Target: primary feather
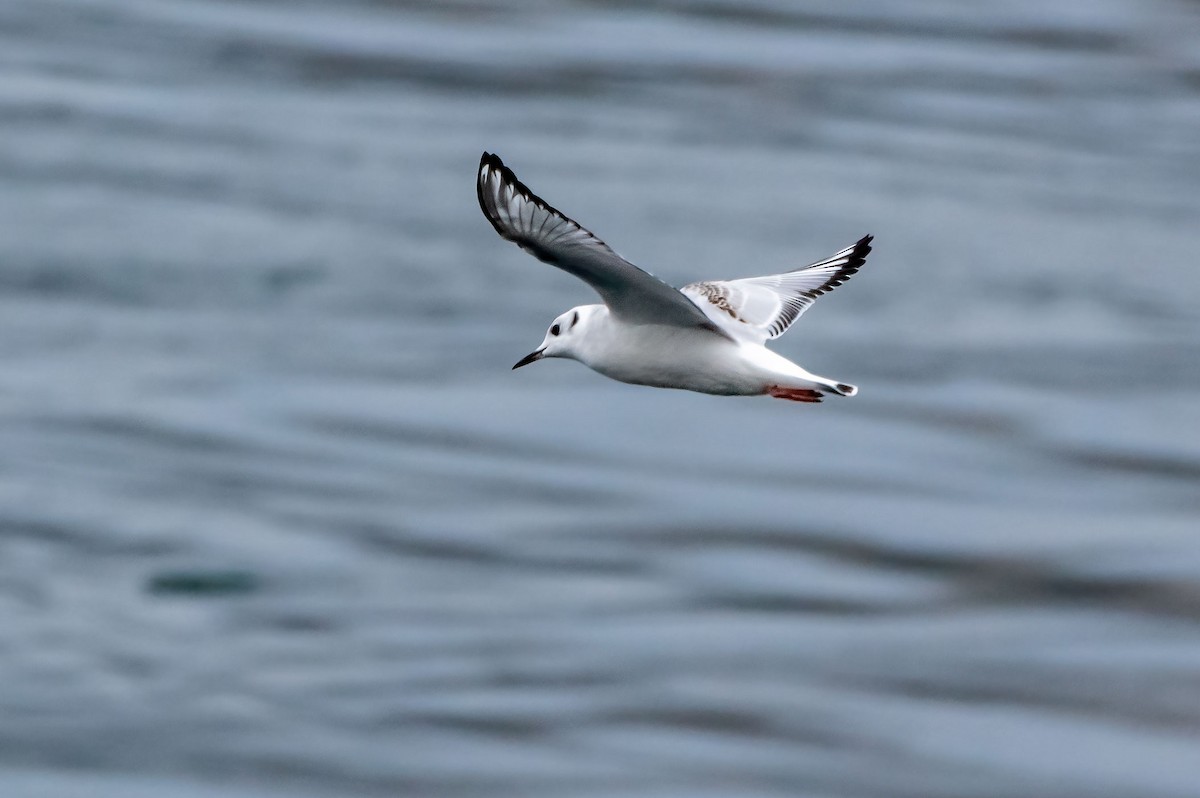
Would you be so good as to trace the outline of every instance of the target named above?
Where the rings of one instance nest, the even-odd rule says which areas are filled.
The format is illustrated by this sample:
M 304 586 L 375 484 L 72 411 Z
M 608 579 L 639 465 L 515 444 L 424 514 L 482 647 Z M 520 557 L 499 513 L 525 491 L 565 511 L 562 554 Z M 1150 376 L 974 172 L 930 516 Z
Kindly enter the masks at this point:
M 791 272 L 725 281 L 703 281 L 684 286 L 680 291 L 693 300 L 719 327 L 740 337 L 760 341 L 779 337 L 817 298 L 843 283 L 863 265 L 871 249 L 872 236 L 868 235 L 829 258 Z
M 531 192 L 497 156 L 484 152 L 477 176 L 477 195 L 481 209 L 498 233 L 540 259 L 578 277 L 593 287 L 614 314 L 630 322 L 704 328 L 721 336 L 725 336 L 696 305 L 676 289 L 621 257 L 596 236 Z

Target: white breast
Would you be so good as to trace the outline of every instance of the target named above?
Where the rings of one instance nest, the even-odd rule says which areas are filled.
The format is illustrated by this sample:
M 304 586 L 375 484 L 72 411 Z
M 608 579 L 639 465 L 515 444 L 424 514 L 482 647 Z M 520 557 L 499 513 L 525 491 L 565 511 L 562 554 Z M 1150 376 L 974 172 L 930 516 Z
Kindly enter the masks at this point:
M 763 393 L 768 384 L 778 379 L 793 364 L 758 345 L 734 342 L 719 335 L 701 329 L 646 325 L 623 325 L 607 320 L 589 330 L 585 345 L 580 347 L 579 359 L 595 371 L 618 381 L 649 386 L 680 388 L 705 393 L 727 395 L 754 395 Z

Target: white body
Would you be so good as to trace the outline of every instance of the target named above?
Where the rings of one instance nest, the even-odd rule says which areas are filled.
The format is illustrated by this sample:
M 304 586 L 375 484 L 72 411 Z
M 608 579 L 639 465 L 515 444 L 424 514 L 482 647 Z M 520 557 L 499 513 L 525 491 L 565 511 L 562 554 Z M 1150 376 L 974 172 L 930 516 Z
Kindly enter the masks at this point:
M 622 382 L 657 387 L 676 388 L 717 395 L 763 395 L 772 387 L 816 390 L 822 393 L 854 394 L 853 388 L 810 373 L 803 368 L 757 343 L 733 340 L 704 329 L 648 324 L 626 324 L 615 320 L 605 305 L 587 305 L 568 311 L 558 322 L 560 329 L 571 321 L 575 312 L 579 313 L 578 323 L 554 337 L 548 333 L 542 344 L 542 357 L 564 357 L 576 359 L 603 375 Z

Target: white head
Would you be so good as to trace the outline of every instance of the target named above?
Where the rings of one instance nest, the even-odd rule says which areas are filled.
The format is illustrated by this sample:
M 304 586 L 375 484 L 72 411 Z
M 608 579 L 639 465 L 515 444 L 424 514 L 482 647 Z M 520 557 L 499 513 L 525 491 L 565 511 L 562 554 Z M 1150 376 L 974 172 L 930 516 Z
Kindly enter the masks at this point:
M 586 305 L 571 309 L 557 317 L 550 326 L 539 348 L 522 359 L 513 366 L 514 370 L 544 358 L 553 357 L 580 359 L 580 352 L 582 341 L 590 324 L 598 314 L 606 310 L 603 305 Z

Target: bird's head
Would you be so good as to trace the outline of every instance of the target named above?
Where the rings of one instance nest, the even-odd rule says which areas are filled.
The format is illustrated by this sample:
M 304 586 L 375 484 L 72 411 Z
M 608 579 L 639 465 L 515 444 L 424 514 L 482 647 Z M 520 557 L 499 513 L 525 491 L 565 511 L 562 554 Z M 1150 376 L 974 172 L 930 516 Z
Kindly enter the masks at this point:
M 589 328 L 589 324 L 603 307 L 599 305 L 588 305 L 573 308 L 558 316 L 549 327 L 540 347 L 512 366 L 516 369 L 544 358 L 554 357 L 580 359 L 580 345 L 584 335 Z

